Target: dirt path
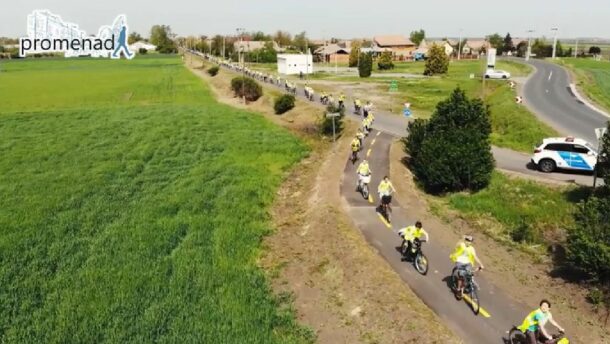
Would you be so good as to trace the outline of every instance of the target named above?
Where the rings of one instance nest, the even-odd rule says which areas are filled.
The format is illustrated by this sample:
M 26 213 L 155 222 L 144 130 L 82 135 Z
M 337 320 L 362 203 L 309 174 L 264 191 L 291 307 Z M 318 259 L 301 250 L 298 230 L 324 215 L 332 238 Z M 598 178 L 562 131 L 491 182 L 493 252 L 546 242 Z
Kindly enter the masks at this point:
M 313 329 L 321 343 L 459 343 L 455 336 L 443 325 L 438 317 L 428 309 L 382 258 L 373 251 L 351 221 L 341 210 L 339 187 L 352 135 L 344 135 L 334 146 L 319 138 L 314 127 L 321 109 L 298 100 L 296 108 L 281 116 L 274 115 L 272 109 L 273 96 L 279 91 L 265 87 L 265 96 L 247 106 L 248 110 L 257 111 L 274 122 L 287 128 L 310 144 L 313 152 L 289 174 L 279 191 L 271 214 L 276 230 L 264 243 L 266 253 L 261 257 L 261 264 L 268 273 L 278 295 L 293 295 L 295 308 L 299 321 Z M 207 82 L 219 101 L 240 108 L 246 108 L 238 99 L 231 97 L 229 85 L 232 74 L 224 70 L 212 79 L 203 69 L 190 69 Z M 356 132 L 355 123 L 347 122 L 346 133 Z M 200 67 L 202 62 L 196 61 L 191 67 Z

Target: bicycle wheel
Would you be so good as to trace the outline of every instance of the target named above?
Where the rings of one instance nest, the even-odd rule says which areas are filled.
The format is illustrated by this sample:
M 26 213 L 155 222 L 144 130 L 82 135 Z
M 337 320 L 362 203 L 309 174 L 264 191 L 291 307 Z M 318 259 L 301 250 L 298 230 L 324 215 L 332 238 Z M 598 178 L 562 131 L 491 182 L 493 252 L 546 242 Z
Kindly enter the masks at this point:
M 510 330 L 508 337 L 508 344 L 525 344 L 527 343 L 526 339 L 525 334 L 518 329 L 514 327 Z
M 416 256 L 414 261 L 414 265 L 416 269 L 420 274 L 425 275 L 427 274 L 428 270 L 428 261 L 426 256 L 420 251 Z
M 476 289 L 477 288 L 473 285 L 471 286 L 470 295 L 472 309 L 475 315 L 478 315 L 480 310 L 480 307 L 478 295 Z

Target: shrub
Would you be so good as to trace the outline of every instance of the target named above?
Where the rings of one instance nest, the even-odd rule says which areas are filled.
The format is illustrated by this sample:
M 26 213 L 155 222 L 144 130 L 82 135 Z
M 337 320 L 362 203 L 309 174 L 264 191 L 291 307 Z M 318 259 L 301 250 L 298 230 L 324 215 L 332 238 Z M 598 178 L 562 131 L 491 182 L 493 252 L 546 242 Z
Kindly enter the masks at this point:
M 138 51 L 139 54 L 143 55 L 147 54 L 148 50 L 144 48 L 139 48 Z
M 597 55 L 601 54 L 601 48 L 597 46 L 591 46 L 588 51 L 589 53 L 590 54 Z
M 295 98 L 293 95 L 289 94 L 285 94 L 275 99 L 274 105 L 274 109 L 276 114 L 282 114 L 294 108 L 295 104 Z
M 424 74 L 429 76 L 437 74 L 446 74 L 448 70 L 449 59 L 443 47 L 433 44 L 428 52 L 426 61 Z
M 389 70 L 394 68 L 394 65 L 392 61 L 392 53 L 387 51 L 382 53 L 379 59 L 378 64 L 378 69 L 381 70 Z
M 358 67 L 359 58 L 361 43 L 357 41 L 352 42 L 351 50 L 349 55 L 349 59 L 348 66 L 351 67 Z
M 370 77 L 372 70 L 372 58 L 370 54 L 362 53 L 361 52 L 360 56 L 358 68 L 360 78 L 361 77 Z
M 345 109 L 340 109 L 337 105 L 329 104 L 326 109 L 326 110 L 322 115 L 319 125 L 320 132 L 324 135 L 333 135 L 333 117 L 326 117 L 326 113 L 340 113 L 340 117 L 334 117 L 335 133 L 338 134 L 343 130 L 343 121 Z
M 236 77 L 231 80 L 231 88 L 233 91 L 235 96 L 240 98 L 245 96 L 246 101 L 255 101 L 262 96 L 262 87 L 253 79 L 246 77 Z
M 591 196 L 586 203 L 581 203 L 578 211 L 575 216 L 575 225 L 569 233 L 567 245 L 568 251 L 567 259 L 576 267 L 588 273 L 595 279 L 603 283 L 610 282 L 610 197 L 603 197 Z
M 207 72 L 208 72 L 208 74 L 212 76 L 216 76 L 217 75 L 219 71 L 219 67 L 217 66 L 212 66 L 214 67 L 210 67 Z
M 530 224 L 533 221 L 523 221 L 517 225 L 511 232 L 511 237 L 513 241 L 523 243 L 536 243 L 540 241 L 540 235 L 538 231 Z
M 413 136 L 404 138 L 406 152 L 411 155 L 411 167 L 415 175 L 426 191 L 433 193 L 439 193 L 451 191 L 461 191 L 467 189 L 474 191 L 480 190 L 489 184 L 494 166 L 489 137 L 491 130 L 488 108 L 479 99 L 468 99 L 463 91 L 457 88 L 447 100 L 440 102 L 429 121 L 416 121 L 407 128 Z

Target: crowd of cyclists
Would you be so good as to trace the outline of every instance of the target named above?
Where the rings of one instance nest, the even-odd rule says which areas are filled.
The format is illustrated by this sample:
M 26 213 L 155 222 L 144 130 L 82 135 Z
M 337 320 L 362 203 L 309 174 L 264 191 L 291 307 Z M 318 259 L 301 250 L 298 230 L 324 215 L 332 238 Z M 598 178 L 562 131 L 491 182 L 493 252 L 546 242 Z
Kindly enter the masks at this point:
M 545 327 L 549 322 L 562 333 L 566 331 L 554 320 L 550 311 L 551 303 L 547 300 L 542 300 L 537 308 L 530 312 L 519 326 L 513 327 L 509 333 L 509 343 L 538 344 L 568 344 L 569 340 L 561 336 L 552 336 Z M 453 263 L 458 276 L 462 277 L 484 269 L 484 265 L 479 258 L 473 245 L 474 239 L 472 235 L 465 235 L 456 245 L 454 250 L 449 257 Z M 354 164 L 358 158 L 358 154 L 363 148 L 364 139 L 371 133 L 374 120 L 373 105 L 369 100 L 364 105 L 360 99 L 356 98 L 353 103 L 354 113 L 362 117 L 361 125 L 351 143 L 351 159 Z M 249 77 L 284 88 L 286 92 L 297 94 L 297 85 L 287 79 L 283 80 L 278 76 L 248 69 L 238 64 L 209 55 L 202 54 L 204 58 L 221 66 L 244 74 Z M 430 236 L 428 232 L 424 230 L 422 222 L 418 220 L 412 225 L 404 227 L 398 230 L 398 234 L 401 238 L 406 252 L 412 252 L 415 246 L 415 242 L 429 242 Z M 378 185 L 377 192 L 379 199 L 379 204 L 376 209 L 391 224 L 390 219 L 392 196 L 396 190 L 388 176 L 384 176 Z M 363 159 L 356 169 L 357 177 L 357 190 L 361 192 L 363 180 L 371 181 L 372 171 L 367 159 Z M 332 104 L 345 109 L 345 96 L 342 92 L 336 99 L 331 93 L 321 92 L 319 98 L 321 103 L 325 105 Z M 464 292 L 464 278 L 458 278 L 455 292 L 458 299 L 462 299 Z M 304 86 L 304 95 L 308 100 L 314 101 L 315 91 L 308 85 Z M 513 333 L 519 333 L 522 337 L 513 337 Z M 517 341 L 513 341 L 513 338 L 521 338 Z

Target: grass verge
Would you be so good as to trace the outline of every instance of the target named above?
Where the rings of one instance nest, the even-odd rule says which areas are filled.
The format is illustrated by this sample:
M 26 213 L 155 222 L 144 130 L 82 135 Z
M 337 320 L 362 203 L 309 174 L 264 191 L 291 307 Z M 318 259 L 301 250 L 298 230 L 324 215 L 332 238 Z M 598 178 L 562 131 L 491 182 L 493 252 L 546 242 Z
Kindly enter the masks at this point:
M 559 63 L 571 69 L 577 77 L 577 86 L 585 92 L 588 97 L 607 111 L 610 111 L 610 62 L 606 61 L 596 61 L 590 58 L 562 58 Z

